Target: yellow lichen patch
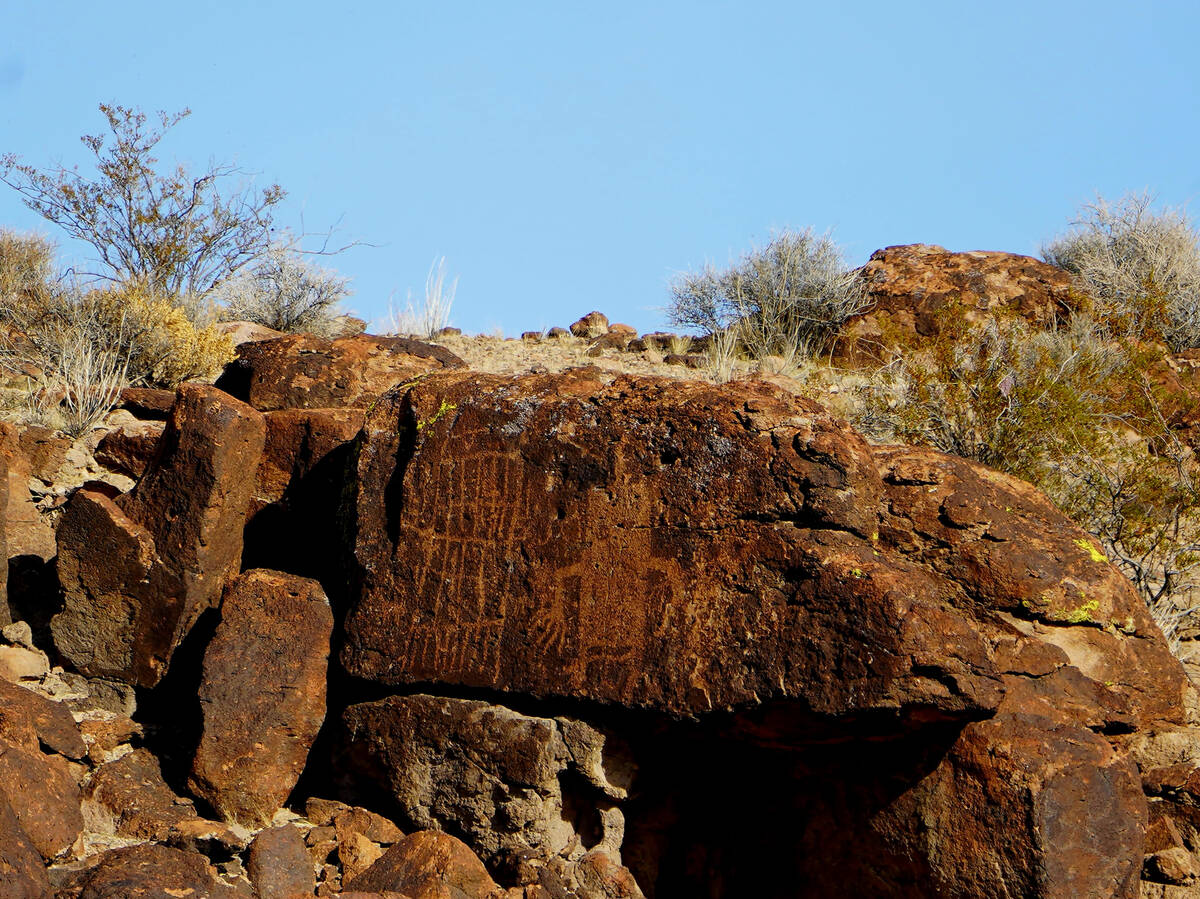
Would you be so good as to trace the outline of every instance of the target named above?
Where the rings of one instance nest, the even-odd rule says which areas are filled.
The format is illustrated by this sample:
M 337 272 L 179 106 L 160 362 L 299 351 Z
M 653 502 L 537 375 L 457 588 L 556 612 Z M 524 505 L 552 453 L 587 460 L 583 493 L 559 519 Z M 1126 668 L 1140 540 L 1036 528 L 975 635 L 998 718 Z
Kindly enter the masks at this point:
M 443 399 L 437 411 L 428 419 L 418 421 L 416 430 L 420 431 L 429 426 L 435 423 L 445 415 L 457 408 L 457 405 L 449 402 Z
M 1080 548 L 1089 553 L 1092 561 L 1099 563 L 1109 562 L 1107 558 L 1090 540 L 1083 538 L 1078 538 L 1074 542 Z
M 1086 621 L 1091 621 L 1093 615 L 1099 608 L 1099 601 L 1094 599 L 1084 603 L 1079 607 L 1066 613 L 1065 620 L 1074 624 L 1082 623 Z

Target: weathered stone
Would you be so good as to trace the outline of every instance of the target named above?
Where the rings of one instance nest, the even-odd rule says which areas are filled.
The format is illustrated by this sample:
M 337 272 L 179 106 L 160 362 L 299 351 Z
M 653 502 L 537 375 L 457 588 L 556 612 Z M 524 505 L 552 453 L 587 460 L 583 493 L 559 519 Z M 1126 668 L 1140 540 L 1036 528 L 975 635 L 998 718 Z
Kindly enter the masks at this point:
M 114 760 L 119 756 L 121 747 L 143 734 L 143 728 L 127 716 L 104 710 L 91 710 L 79 720 L 79 730 L 87 747 L 87 756 L 96 766 Z
M 364 872 L 382 856 L 384 851 L 380 846 L 360 833 L 352 832 L 343 837 L 339 836 L 338 845 L 338 858 L 342 866 L 344 880 L 349 880 Z
M 339 841 L 353 834 L 359 834 L 376 843 L 391 845 L 403 837 L 404 833 L 391 821 L 380 815 L 360 807 L 350 807 L 339 811 L 331 818 Z
M 0 680 L 15 684 L 25 681 L 40 679 L 50 671 L 49 659 L 43 651 L 18 646 L 0 645 Z
M 947 320 L 973 320 L 981 315 L 1007 310 L 1045 328 L 1064 317 L 1071 309 L 1071 278 L 1064 270 L 1031 257 L 1001 252 L 951 252 L 940 246 L 919 244 L 888 247 L 875 252 L 859 274 L 865 286 L 870 307 L 863 314 L 851 320 L 841 334 L 837 356 L 841 361 L 876 362 L 917 341 L 939 334 Z
M 1148 855 L 1144 864 L 1144 876 L 1151 881 L 1182 886 L 1194 884 L 1200 877 L 1200 863 L 1194 854 L 1185 848 L 1176 847 L 1167 849 Z
M 484 860 L 494 862 L 503 855 L 530 853 L 542 858 L 574 852 L 577 858 L 587 849 L 565 811 L 562 779 L 574 763 L 558 721 L 521 715 L 503 707 L 482 702 L 414 694 L 349 707 L 344 714 L 346 732 L 344 764 L 370 775 L 373 783 L 383 783 L 413 828 L 446 830 L 459 834 Z M 572 797 L 582 815 L 587 796 Z M 610 798 L 603 792 L 595 790 L 591 804 Z
M 0 739 L 0 798 L 6 798 L 22 828 L 34 846 L 47 862 L 69 849 L 83 829 L 79 789 L 65 759 L 29 750 Z
M 56 899 L 169 899 L 237 899 L 238 893 L 233 887 L 222 882 L 206 858 L 199 854 L 150 843 L 105 852 L 94 867 L 82 872 L 58 892 Z
M 506 379 L 470 373 L 436 376 L 383 397 L 367 415 L 358 462 L 356 554 L 362 576 L 362 596 L 347 618 L 343 660 L 352 674 L 391 685 L 432 681 L 539 697 L 561 697 L 694 717 L 735 710 L 730 737 L 776 747 L 905 738 L 940 756 L 905 755 L 906 770 L 869 775 L 842 812 L 846 831 L 886 853 L 886 864 L 857 851 L 829 866 L 842 886 L 884 869 L 915 892 L 978 895 L 984 882 L 997 883 L 996 859 L 1014 859 L 1000 883 L 1014 895 L 1130 895 L 1141 863 L 1145 802 L 1128 761 L 1102 734 L 1183 725 L 1190 688 L 1136 593 L 1090 541 L 1028 484 L 928 450 L 870 447 L 818 407 L 770 385 L 713 386 L 626 377 L 602 385 L 591 372 Z M 941 785 L 950 782 L 989 807 L 986 852 L 975 847 L 983 831 Z M 887 777 L 910 784 L 903 794 L 879 794 Z M 796 876 L 817 876 L 804 866 L 817 855 L 800 853 Z
M 55 475 L 65 463 L 74 442 L 71 438 L 61 432 L 46 427 L 35 425 L 26 425 L 17 431 L 19 450 L 29 463 L 31 475 L 45 484 L 50 484 L 56 481 Z
M 552 327 L 547 332 L 547 337 L 557 339 L 565 338 L 571 336 L 570 332 L 568 330 L 561 327 Z
M 254 341 L 275 339 L 287 336 L 286 333 L 254 322 L 246 321 L 229 321 L 218 323 L 216 327 L 219 331 L 229 336 L 235 347 Z
M 156 421 L 140 421 L 115 428 L 105 434 L 98 443 L 95 453 L 95 461 L 112 471 L 136 479 L 142 476 L 155 455 L 165 427 L 163 423 Z
M 268 823 L 295 786 L 325 714 L 326 676 L 333 620 L 328 601 L 317 582 L 272 571 L 254 570 L 239 576 L 228 588 L 221 609 L 222 619 L 205 655 L 200 697 L 204 715 L 203 733 L 192 767 L 189 786 L 225 818 L 245 824 Z
M 145 749 L 136 749 L 98 768 L 85 787 L 83 798 L 91 829 L 109 832 L 132 839 L 166 843 L 183 823 L 200 819 L 191 801 L 177 796 L 164 781 L 157 759 Z
M 597 311 L 592 311 L 569 326 L 570 333 L 575 336 L 592 339 L 607 333 L 609 326 L 608 318 L 603 314 Z
M 262 830 L 256 835 L 250 846 L 247 868 L 257 899 L 295 899 L 314 895 L 315 879 L 313 865 L 300 832 L 292 824 Z
M 64 608 L 51 622 L 56 646 L 79 671 L 152 687 L 161 679 L 177 646 L 205 610 L 216 604 L 224 583 L 240 568 L 242 529 L 253 487 L 253 469 L 263 448 L 265 425 L 261 415 L 213 387 L 197 384 L 181 386 L 156 458 L 132 492 L 114 500 L 94 490 L 80 490 L 72 497 L 59 528 L 59 576 L 64 592 Z
M 0 438 L 0 454 L 5 457 L 7 477 L 3 521 L 5 532 L 7 559 L 28 557 L 45 563 L 56 555 L 54 530 L 49 521 L 39 510 L 29 488 L 30 479 L 34 476 L 31 464 L 19 447 L 16 428 L 5 424 L 0 427 L 0 434 L 8 435 Z
M 120 407 L 140 419 L 166 421 L 176 401 L 176 391 L 152 388 L 125 388 L 120 393 Z
M 238 348 L 238 355 L 217 381 L 217 386 L 264 412 L 292 408 L 365 407 L 376 397 L 392 387 L 432 372 L 463 367 L 462 359 L 442 347 L 406 338 L 361 335 L 331 341 L 310 335 L 290 335 L 279 339 L 246 343 Z
M 30 840 L 4 796 L 0 794 L 0 899 L 43 899 L 52 893 L 41 856 Z
M 35 752 L 41 747 L 74 760 L 83 759 L 87 751 L 79 729 L 70 711 L 66 706 L 19 686 L 0 681 L 0 738 Z
M 482 863 L 461 841 L 447 834 L 431 831 L 421 831 L 407 836 L 393 846 L 363 874 L 345 882 L 346 891 L 378 892 L 393 890 L 415 899 L 499 899 L 504 893 L 490 877 Z
M 320 797 L 309 797 L 305 804 L 305 813 L 307 820 L 317 826 L 332 825 L 335 817 L 342 812 L 350 810 L 351 806 L 341 801 L 325 799 Z
M 8 527 L 7 520 L 9 508 L 9 472 L 10 462 L 16 451 L 15 442 L 11 425 L 0 423 L 0 626 L 7 626 L 13 621 L 8 601 L 8 591 L 7 587 L 9 559 L 7 533 Z

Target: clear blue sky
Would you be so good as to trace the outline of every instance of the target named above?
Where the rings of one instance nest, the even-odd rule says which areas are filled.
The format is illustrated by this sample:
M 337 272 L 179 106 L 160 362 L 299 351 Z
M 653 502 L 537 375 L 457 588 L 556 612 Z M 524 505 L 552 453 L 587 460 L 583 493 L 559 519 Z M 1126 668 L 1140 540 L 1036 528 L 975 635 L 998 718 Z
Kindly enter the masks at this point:
M 432 3 L 209 0 L 206 4 L 8 0 L 0 19 L 0 148 L 35 164 L 86 162 L 78 135 L 103 131 L 99 102 L 194 113 L 161 146 L 165 157 L 186 162 L 231 161 L 289 189 L 281 223 L 318 230 L 340 220 L 343 235 L 374 243 L 331 260 L 356 286 L 349 305 L 368 319 L 384 313 L 389 295 L 420 290 L 432 259 L 443 254 L 460 283 L 452 319 L 469 332 L 563 326 L 594 307 L 646 331 L 663 325 L 671 275 L 710 262 L 723 266 L 783 227 L 832 228 L 854 265 L 884 245 L 917 242 L 1033 253 L 1095 195 L 1149 189 L 1166 205 L 1188 206 L 1200 191 L 1200 4 L 1193 2 L 822 3 L 786 2 Z M 0 223 L 27 229 L 40 223 L 7 188 L 0 191 Z

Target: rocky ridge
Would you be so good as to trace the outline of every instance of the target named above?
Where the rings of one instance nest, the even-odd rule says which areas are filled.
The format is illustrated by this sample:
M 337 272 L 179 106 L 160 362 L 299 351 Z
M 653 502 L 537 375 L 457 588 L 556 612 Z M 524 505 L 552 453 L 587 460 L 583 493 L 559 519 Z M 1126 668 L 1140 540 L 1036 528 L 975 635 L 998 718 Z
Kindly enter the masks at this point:
M 1200 734 L 1196 693 L 1133 589 L 1090 540 L 1029 485 L 953 457 L 908 447 L 873 447 L 821 406 L 769 381 L 714 384 L 585 368 L 507 375 L 471 371 L 447 349 L 363 336 L 323 342 L 289 337 L 246 342 L 218 386 L 185 385 L 172 397 L 131 392 L 110 428 L 81 444 L 8 426 L 1 429 L 9 602 L 0 667 L 0 896 L 243 896 L 573 897 L 766 896 L 1187 896 L 1200 892 Z M 1027 262 L 925 251 L 900 254 L 904 278 L 917 258 L 924 283 L 952 282 L 975 264 L 975 286 L 1030 278 Z M 591 313 L 570 329 L 606 353 L 661 352 L 667 338 L 639 338 Z M 982 303 L 1025 301 L 981 287 Z

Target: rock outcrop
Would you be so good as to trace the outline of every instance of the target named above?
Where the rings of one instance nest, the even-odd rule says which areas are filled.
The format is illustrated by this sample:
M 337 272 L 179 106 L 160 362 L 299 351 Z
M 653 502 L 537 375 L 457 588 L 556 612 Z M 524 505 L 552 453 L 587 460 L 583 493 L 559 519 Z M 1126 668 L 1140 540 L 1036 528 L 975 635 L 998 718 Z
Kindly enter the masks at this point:
M 429 373 L 463 367 L 462 360 L 442 347 L 406 338 L 363 335 L 329 340 L 309 335 L 291 335 L 281 338 L 245 343 L 238 347 L 237 356 L 217 381 L 218 386 L 263 412 L 297 408 L 364 407 L 389 388 Z
M 836 869 L 839 884 L 885 870 L 898 895 L 929 893 L 984 895 L 982 884 L 1017 895 L 1134 895 L 1141 868 L 1145 804 L 1135 763 L 1103 734 L 1183 724 L 1189 687 L 1137 595 L 1086 537 L 1027 484 L 930 451 L 871 447 L 819 408 L 767 386 L 723 388 L 625 377 L 605 385 L 586 372 L 512 379 L 460 373 L 433 378 L 383 397 L 367 415 L 358 464 L 356 553 L 362 579 L 361 597 L 347 619 L 343 660 L 350 673 L 383 684 L 442 683 L 530 697 L 590 702 L 703 720 L 725 714 L 727 738 L 804 753 L 827 741 L 945 739 L 945 752 L 887 773 L 908 786 L 884 800 L 867 781 L 837 814 L 861 853 Z M 810 857 L 792 875 L 834 888 L 824 863 Z
M 154 461 L 130 493 L 115 498 L 96 488 L 79 490 L 71 499 L 58 530 L 58 575 L 64 591 L 64 607 L 51 623 L 57 649 L 80 671 L 150 687 L 166 673 L 172 653 L 203 612 L 215 605 L 226 582 L 239 571 L 243 527 L 254 483 L 254 470 L 263 448 L 265 425 L 261 414 L 213 387 L 186 384 L 180 390 Z
M 859 272 L 871 307 L 848 324 L 839 340 L 838 355 L 844 362 L 887 361 L 892 352 L 938 334 L 948 321 L 973 320 L 986 313 L 1006 313 L 1020 316 L 1043 328 L 1063 319 L 1073 306 L 1070 275 L 1062 269 L 1028 256 L 991 251 L 951 252 L 937 245 L 914 244 L 888 247 L 875 252 Z

